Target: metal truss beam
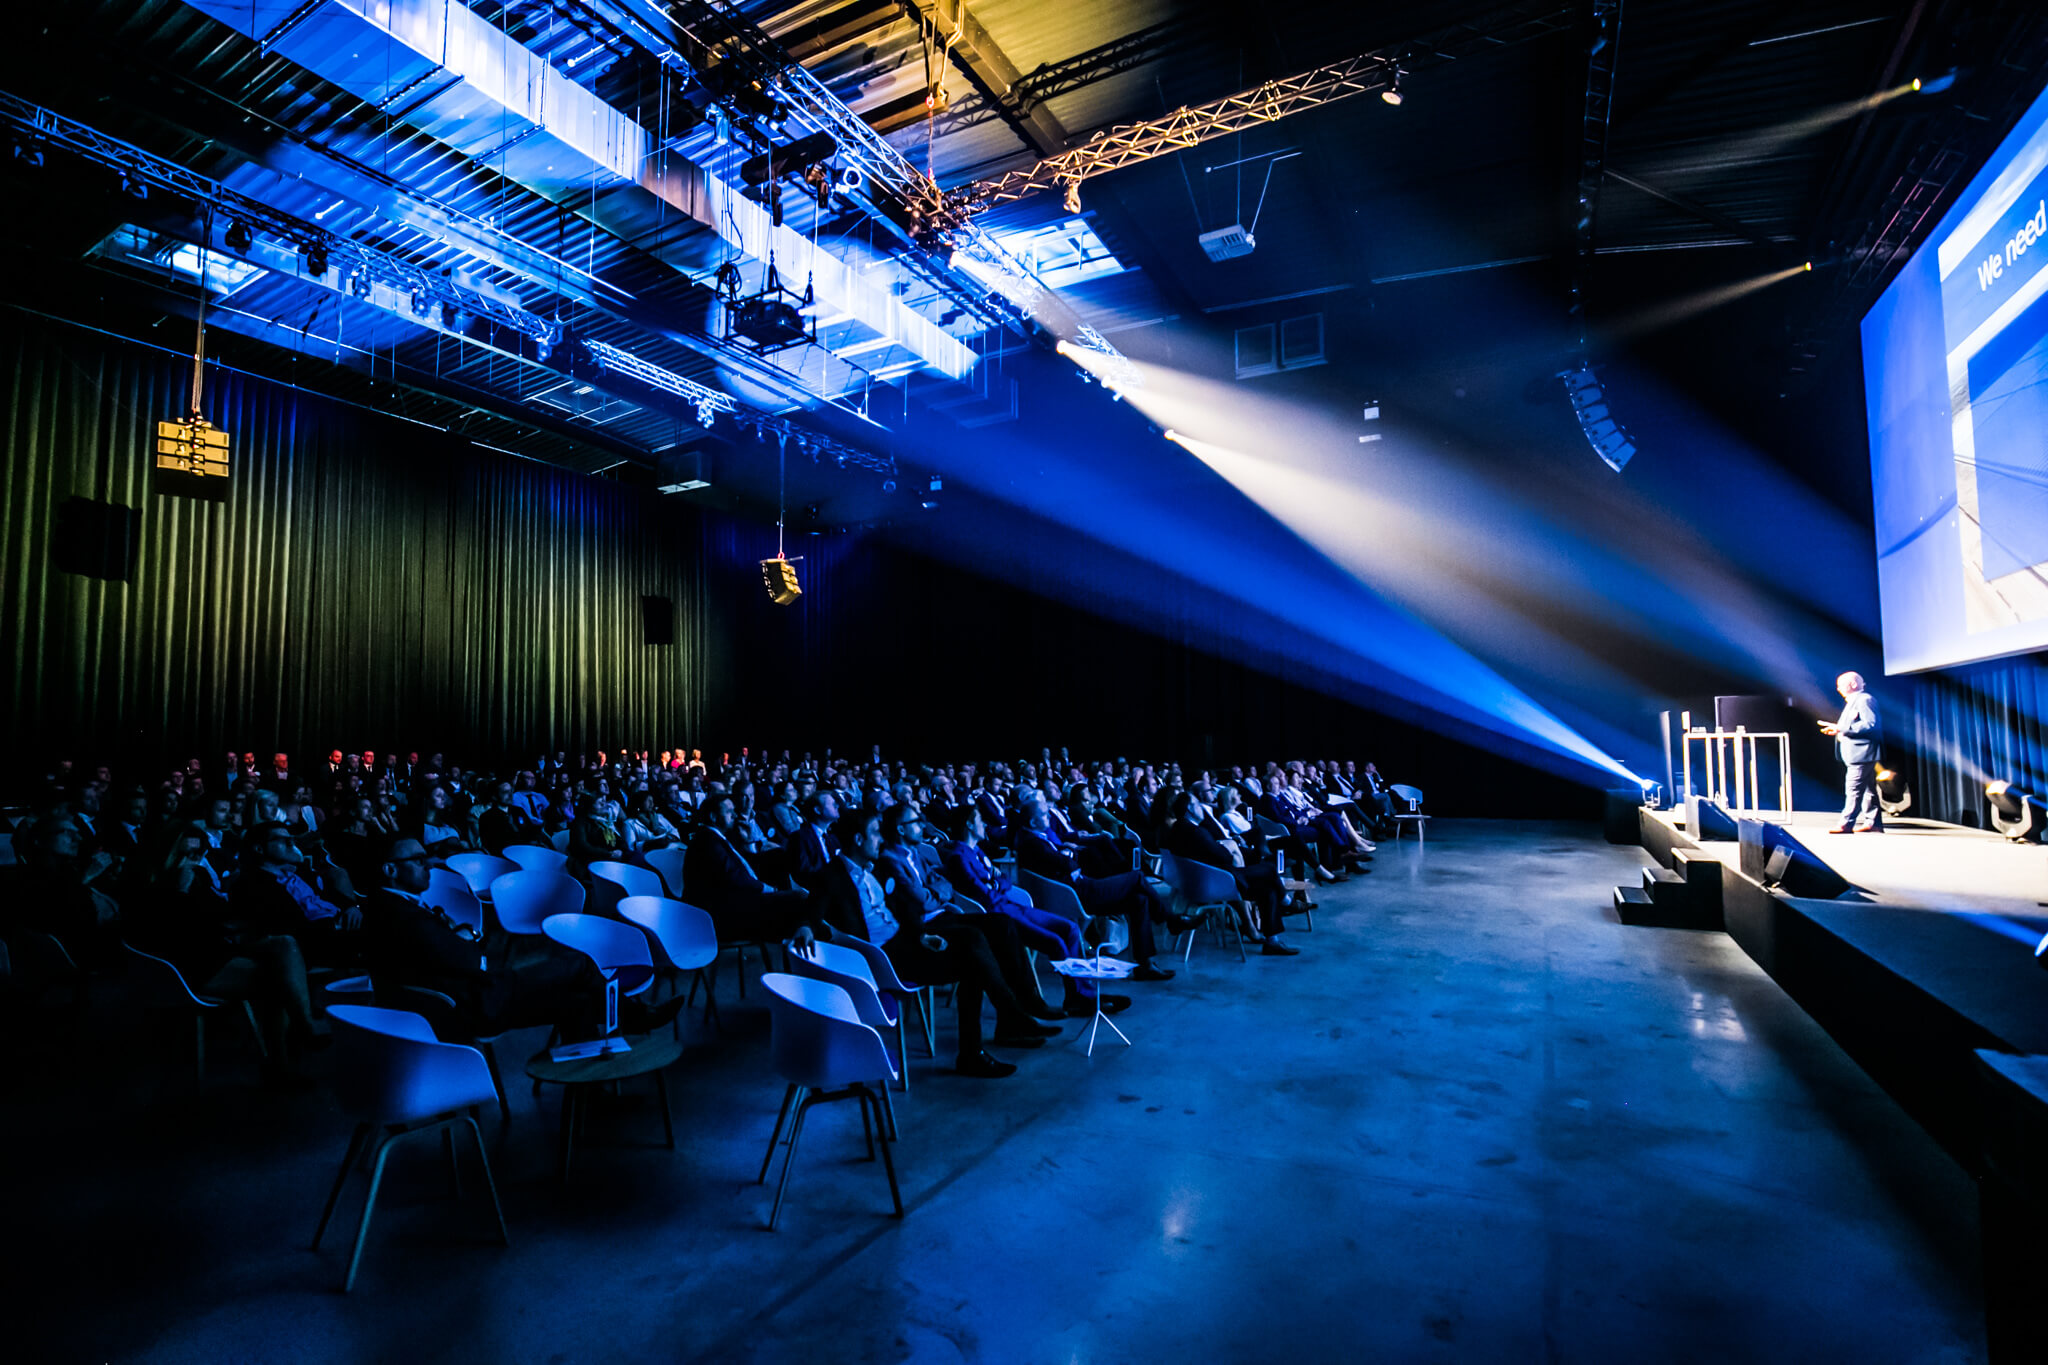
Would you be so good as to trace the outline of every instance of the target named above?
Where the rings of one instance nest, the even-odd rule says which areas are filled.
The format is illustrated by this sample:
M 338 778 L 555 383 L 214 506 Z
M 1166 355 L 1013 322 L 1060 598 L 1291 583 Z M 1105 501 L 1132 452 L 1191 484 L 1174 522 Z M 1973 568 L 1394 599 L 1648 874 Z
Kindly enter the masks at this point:
M 167 192 L 197 207 L 200 230 L 192 235 L 205 247 L 380 309 L 419 328 L 603 387 L 628 401 L 694 417 L 707 428 L 721 415 L 758 436 L 797 440 L 856 465 L 894 475 L 894 458 L 841 443 L 612 346 L 566 336 L 558 323 L 363 243 L 339 235 L 231 189 L 207 177 L 0 90 L 0 125 L 24 140 L 62 151 L 126 177 L 131 185 Z M 225 243 L 226 232 L 236 222 L 267 238 L 238 251 Z M 312 253 L 326 255 L 327 269 L 316 275 L 305 262 Z M 456 312 L 476 319 L 468 328 L 455 324 Z
M 1052 188 L 1066 189 L 1071 197 L 1082 180 L 1360 94 L 1384 90 L 1401 74 L 1481 54 L 1569 29 L 1577 8 L 1551 1 L 1496 8 L 1460 24 L 1199 105 L 1184 107 L 1157 119 L 1114 127 L 1095 134 L 1083 145 L 1018 170 L 958 187 L 945 195 L 946 209 L 956 220 Z

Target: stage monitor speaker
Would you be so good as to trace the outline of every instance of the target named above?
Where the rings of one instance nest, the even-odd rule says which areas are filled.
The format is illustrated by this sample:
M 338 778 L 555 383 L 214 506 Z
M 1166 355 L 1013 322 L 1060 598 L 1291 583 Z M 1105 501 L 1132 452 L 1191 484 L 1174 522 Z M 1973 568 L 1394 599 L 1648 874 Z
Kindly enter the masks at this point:
M 1738 836 L 1736 822 L 1726 811 L 1707 798 L 1694 794 L 1686 797 L 1686 825 L 1688 836 L 1696 842 L 1715 841 L 1735 841 Z
M 644 644 L 651 646 L 672 646 L 675 641 L 673 601 L 666 596 L 644 595 L 640 598 L 642 611 Z
M 53 562 L 60 571 L 105 580 L 127 582 L 132 576 L 139 534 L 139 511 L 135 508 L 74 496 L 57 505 L 52 531 L 51 550 Z
M 1807 899 L 1835 899 L 1849 891 L 1852 885 L 1788 835 L 1770 851 L 1764 871 L 1763 883 L 1790 896 Z
M 1607 842 L 1620 845 L 1638 845 L 1641 841 L 1641 828 L 1639 811 L 1643 803 L 1641 789 L 1637 787 L 1620 789 L 1610 789 L 1605 792 L 1603 820 L 1604 834 Z

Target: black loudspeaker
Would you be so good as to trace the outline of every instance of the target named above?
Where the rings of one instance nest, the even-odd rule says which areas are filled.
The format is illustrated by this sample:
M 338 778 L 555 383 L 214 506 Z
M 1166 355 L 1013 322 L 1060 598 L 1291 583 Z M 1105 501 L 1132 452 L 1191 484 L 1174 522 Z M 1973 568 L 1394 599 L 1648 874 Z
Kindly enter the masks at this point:
M 673 601 L 665 596 L 642 595 L 641 600 L 644 644 L 651 646 L 673 646 L 675 639 Z
M 1604 835 L 1607 842 L 1620 845 L 1636 845 L 1641 843 L 1641 829 L 1639 811 L 1642 805 L 1642 792 L 1639 786 L 1622 789 L 1608 789 L 1604 795 L 1603 818 Z
M 52 560 L 61 571 L 100 579 L 125 582 L 131 580 L 139 535 L 139 511 L 130 507 L 73 496 L 57 506 L 53 524 L 51 546 Z
M 1738 833 L 1735 821 L 1728 813 L 1712 801 L 1696 795 L 1686 797 L 1686 825 L 1688 834 L 1695 842 L 1736 840 Z
M 1771 849 L 1765 865 L 1763 880 L 1766 887 L 1772 887 L 1790 896 L 1808 899 L 1835 899 L 1850 891 L 1851 885 L 1790 836 L 1780 831 L 1781 837 Z

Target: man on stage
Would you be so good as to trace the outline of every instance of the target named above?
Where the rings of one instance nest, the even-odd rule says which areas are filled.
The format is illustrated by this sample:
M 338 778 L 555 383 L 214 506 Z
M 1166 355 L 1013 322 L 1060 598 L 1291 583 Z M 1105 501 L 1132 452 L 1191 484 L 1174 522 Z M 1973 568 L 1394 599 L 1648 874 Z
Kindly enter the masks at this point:
M 1878 804 L 1876 769 L 1882 757 L 1882 731 L 1874 703 L 1860 674 L 1852 671 L 1839 675 L 1836 689 L 1844 699 L 1844 708 L 1836 723 L 1821 723 L 1822 732 L 1835 738 L 1838 754 L 1845 767 L 1845 805 L 1840 822 L 1830 833 L 1883 833 L 1882 812 Z M 1858 824 L 1866 804 L 1868 808 L 1868 823 Z

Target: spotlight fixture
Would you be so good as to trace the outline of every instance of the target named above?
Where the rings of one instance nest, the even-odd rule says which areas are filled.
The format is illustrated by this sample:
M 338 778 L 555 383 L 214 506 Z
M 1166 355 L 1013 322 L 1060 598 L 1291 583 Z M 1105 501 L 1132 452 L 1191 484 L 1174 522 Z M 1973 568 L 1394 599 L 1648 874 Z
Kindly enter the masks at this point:
M 2033 795 L 2017 788 L 2006 778 L 1987 783 L 1985 790 L 1993 828 L 2013 842 L 2029 842 L 2039 836 L 2039 808 Z
M 229 251 L 245 256 L 251 249 L 253 244 L 253 235 L 248 225 L 239 219 L 230 223 L 224 235 L 224 243 Z
M 1891 767 L 1880 765 L 1876 771 L 1878 804 L 1883 814 L 1888 817 L 1903 816 L 1911 807 L 1913 798 L 1910 786 L 1903 775 Z
M 819 132 L 758 154 L 741 164 L 741 179 L 749 186 L 758 186 L 785 176 L 799 175 L 831 158 L 838 149 L 836 140 L 828 133 Z
M 1939 94 L 1951 88 L 1956 82 L 1961 74 L 1959 68 L 1952 68 L 1929 78 L 1915 77 L 1911 83 L 1912 92 L 1923 94 Z
M 1401 87 L 1401 71 L 1396 67 L 1392 73 L 1389 85 L 1381 93 L 1381 97 L 1384 102 L 1392 106 L 1399 106 L 1403 103 L 1404 97 Z
M 329 260 L 327 252 L 323 245 L 308 243 L 304 249 L 305 272 L 310 276 L 317 279 L 325 277 L 329 268 Z
M 1082 208 L 1078 179 L 1066 182 L 1063 197 L 1063 202 L 1066 213 L 1080 213 Z

